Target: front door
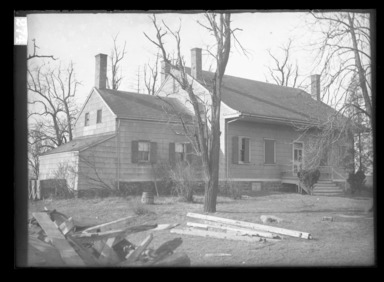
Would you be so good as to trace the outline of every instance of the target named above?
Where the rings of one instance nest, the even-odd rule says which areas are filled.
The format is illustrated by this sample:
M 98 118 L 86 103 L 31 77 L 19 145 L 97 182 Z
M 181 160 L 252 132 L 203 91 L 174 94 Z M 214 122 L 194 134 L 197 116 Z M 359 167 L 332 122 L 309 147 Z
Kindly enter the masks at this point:
M 296 176 L 298 171 L 299 171 L 302 169 L 303 165 L 303 143 L 301 142 L 294 142 L 293 145 L 293 172 L 294 176 Z

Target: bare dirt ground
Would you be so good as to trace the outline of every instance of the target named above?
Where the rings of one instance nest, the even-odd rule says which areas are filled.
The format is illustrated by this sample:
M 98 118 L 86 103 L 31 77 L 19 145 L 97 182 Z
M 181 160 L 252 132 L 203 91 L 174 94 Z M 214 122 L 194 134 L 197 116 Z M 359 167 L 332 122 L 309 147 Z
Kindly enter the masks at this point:
M 258 193 L 239 200 L 234 200 L 223 197 L 218 197 L 217 211 L 214 216 L 222 217 L 258 223 L 262 223 L 260 219 L 260 215 L 274 215 L 284 219 L 282 223 L 270 223 L 269 225 L 311 233 L 314 240 L 300 239 L 286 236 L 285 239 L 277 242 L 255 243 L 173 234 L 168 230 L 158 231 L 153 231 L 154 239 L 149 247 L 157 247 L 164 242 L 173 238 L 179 237 L 183 238 L 183 244 L 175 251 L 180 252 L 186 252 L 190 258 L 192 266 L 235 266 L 246 266 L 250 267 L 267 266 L 373 266 L 375 262 L 374 225 L 375 220 L 373 213 L 366 212 L 372 205 L 372 196 L 338 197 L 312 196 L 287 193 Z M 58 200 L 43 200 L 29 203 L 29 217 L 33 211 L 41 211 L 45 207 L 56 210 L 74 218 L 76 222 L 92 225 L 106 222 L 134 214 L 140 206 L 140 197 L 130 197 L 124 198 L 111 197 L 107 198 Z M 185 216 L 189 212 L 202 213 L 203 207 L 203 196 L 195 196 L 195 203 L 183 203 L 172 197 L 155 197 L 155 205 L 142 205 L 145 214 L 137 216 L 134 223 L 180 223 L 179 229 L 185 227 L 187 221 L 199 221 Z M 128 238 L 132 243 L 138 244 L 151 232 L 147 231 L 133 235 Z M 323 216 L 332 216 L 334 221 L 322 221 Z M 208 255 L 221 253 L 231 255 L 219 257 Z

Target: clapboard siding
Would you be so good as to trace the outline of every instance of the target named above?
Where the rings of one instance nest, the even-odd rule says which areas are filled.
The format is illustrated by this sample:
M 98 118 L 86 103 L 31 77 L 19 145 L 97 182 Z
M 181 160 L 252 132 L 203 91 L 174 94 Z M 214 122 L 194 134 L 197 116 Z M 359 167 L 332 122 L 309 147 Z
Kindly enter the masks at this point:
M 292 156 L 292 142 L 300 136 L 292 127 L 272 124 L 265 124 L 253 122 L 239 121 L 234 121 L 236 122 L 229 123 L 227 128 L 228 132 L 227 143 L 228 141 L 229 178 L 237 178 L 252 179 L 256 178 L 269 179 L 281 178 L 281 165 L 291 164 Z M 242 136 L 250 138 L 250 164 L 232 164 L 232 136 Z M 264 138 L 275 140 L 275 146 L 276 164 L 264 164 Z
M 79 177 L 79 185 L 80 189 L 100 188 L 101 184 L 103 182 L 112 187 L 114 186 L 116 178 L 116 167 L 117 162 L 116 151 L 116 136 L 110 139 L 92 147 L 80 152 Z M 101 181 L 93 181 L 92 179 L 98 179 L 98 175 L 100 177 Z
M 146 140 L 157 143 L 157 159 L 159 163 L 163 160 L 168 161 L 169 157 L 169 143 L 176 142 L 187 142 L 186 138 L 183 134 L 177 135 L 172 129 L 175 125 L 157 122 L 150 122 L 126 120 L 121 120 L 119 134 L 120 145 L 119 149 L 121 158 L 120 159 L 120 181 L 130 181 L 151 180 L 153 179 L 152 168 L 151 164 L 136 163 L 132 163 L 131 158 L 131 142 L 135 140 Z
M 73 132 L 75 137 L 87 136 L 92 135 L 111 132 L 115 131 L 116 120 L 114 115 L 111 111 L 106 105 L 98 93 L 94 89 L 79 116 L 76 122 L 75 127 Z M 102 111 L 102 123 L 96 124 L 97 112 L 100 108 Z M 84 126 L 85 122 L 85 116 L 86 112 L 90 114 L 89 126 Z

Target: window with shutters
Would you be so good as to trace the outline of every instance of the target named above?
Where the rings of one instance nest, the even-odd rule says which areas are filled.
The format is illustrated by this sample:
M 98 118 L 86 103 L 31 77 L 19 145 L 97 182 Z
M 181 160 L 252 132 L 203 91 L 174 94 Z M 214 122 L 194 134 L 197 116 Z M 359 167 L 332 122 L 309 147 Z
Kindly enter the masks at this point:
M 269 139 L 264 139 L 264 145 L 265 159 L 264 164 L 274 164 L 276 163 L 275 148 L 275 140 Z
M 186 145 L 188 144 L 182 143 L 175 143 L 175 155 L 176 161 L 185 161 L 186 159 L 186 152 L 187 150 Z
M 87 113 L 85 113 L 85 117 L 84 126 L 88 126 L 89 124 L 89 112 Z
M 233 156 L 234 160 L 234 163 L 244 164 L 250 162 L 250 138 L 246 137 L 234 137 L 234 141 L 235 141 L 233 145 L 236 147 L 233 149 L 238 151 L 234 152 Z
M 98 110 L 97 111 L 97 119 L 96 123 L 101 123 L 102 121 L 102 110 L 100 109 Z
M 139 141 L 138 144 L 138 161 L 141 162 L 149 162 L 150 160 L 150 142 Z

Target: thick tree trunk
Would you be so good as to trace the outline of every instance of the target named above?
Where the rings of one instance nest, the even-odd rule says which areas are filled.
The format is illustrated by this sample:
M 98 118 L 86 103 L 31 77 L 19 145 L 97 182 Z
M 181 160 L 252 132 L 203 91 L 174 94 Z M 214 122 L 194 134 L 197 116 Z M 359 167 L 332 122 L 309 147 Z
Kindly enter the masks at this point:
M 372 126 L 372 104 L 371 100 L 369 96 L 366 82 L 366 78 L 364 69 L 361 62 L 359 53 L 358 51 L 357 40 L 354 28 L 354 24 L 352 19 L 349 13 L 348 14 L 349 23 L 350 27 L 350 31 L 352 39 L 354 53 L 356 66 L 358 70 L 359 82 L 362 92 L 367 112 Z

